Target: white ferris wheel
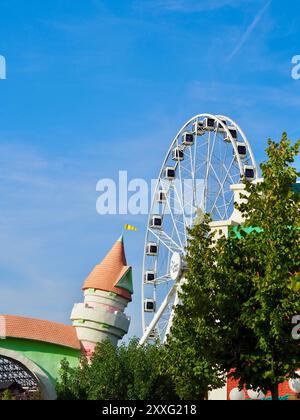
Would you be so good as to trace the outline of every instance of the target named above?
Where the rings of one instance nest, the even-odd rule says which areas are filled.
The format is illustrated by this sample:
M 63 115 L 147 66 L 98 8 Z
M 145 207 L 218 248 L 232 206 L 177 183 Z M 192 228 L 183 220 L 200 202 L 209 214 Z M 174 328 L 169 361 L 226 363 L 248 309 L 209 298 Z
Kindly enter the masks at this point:
M 221 115 L 199 114 L 188 121 L 177 134 L 171 145 L 163 162 L 156 186 L 147 225 L 145 243 L 142 278 L 142 316 L 143 336 L 141 340 L 141 345 L 147 341 L 159 339 L 162 343 L 166 339 L 171 327 L 174 308 L 178 302 L 178 290 L 183 279 L 184 264 L 188 235 L 188 228 L 192 227 L 196 218 L 206 213 L 210 214 L 213 221 L 229 220 L 234 208 L 234 196 L 231 185 L 240 183 L 241 179 L 245 178 L 251 181 L 258 178 L 258 171 L 250 145 L 243 131 L 232 119 Z

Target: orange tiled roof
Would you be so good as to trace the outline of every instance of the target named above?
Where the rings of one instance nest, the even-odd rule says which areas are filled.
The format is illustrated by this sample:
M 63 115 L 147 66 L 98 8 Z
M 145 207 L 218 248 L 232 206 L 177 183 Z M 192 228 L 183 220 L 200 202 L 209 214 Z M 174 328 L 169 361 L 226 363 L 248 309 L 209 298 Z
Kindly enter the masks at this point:
M 55 344 L 80 350 L 81 346 L 77 336 L 75 328 L 72 326 L 62 324 L 38 319 L 7 315 L 0 315 L 5 321 L 5 333 L 6 337 L 34 340 L 49 343 Z
M 83 288 L 83 290 L 91 288 L 106 291 L 113 292 L 126 299 L 131 301 L 131 295 L 128 291 L 121 288 L 115 287 L 118 282 L 126 273 L 131 267 L 127 265 L 125 253 L 124 248 L 123 238 L 120 238 L 114 245 L 110 251 L 103 260 L 100 264 L 96 265 L 92 271 L 86 279 Z

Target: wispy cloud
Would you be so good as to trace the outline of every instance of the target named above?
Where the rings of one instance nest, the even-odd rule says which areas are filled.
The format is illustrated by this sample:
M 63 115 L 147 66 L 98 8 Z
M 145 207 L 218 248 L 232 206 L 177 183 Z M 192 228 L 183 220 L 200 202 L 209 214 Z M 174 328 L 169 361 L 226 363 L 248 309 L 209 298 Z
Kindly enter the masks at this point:
M 163 10 L 177 12 L 187 13 L 192 12 L 207 11 L 214 10 L 222 8 L 226 6 L 236 6 L 242 3 L 248 2 L 248 0 L 202 0 L 200 3 L 199 0 L 158 0 L 154 3 L 153 0 L 147 1 L 149 0 L 143 2 L 143 7 L 159 10 Z
M 227 62 L 231 61 L 234 56 L 239 52 L 250 36 L 261 20 L 264 14 L 273 1 L 269 0 L 259 11 L 256 15 L 254 19 L 248 27 L 242 36 L 240 40 L 232 52 L 228 57 Z
M 258 84 L 247 84 L 243 85 L 230 83 L 218 82 L 207 85 L 202 82 L 196 81 L 189 88 L 189 95 L 195 99 L 201 98 L 206 103 L 214 105 L 216 104 L 220 104 L 222 97 L 226 97 L 227 107 L 238 108 L 242 107 L 254 108 L 259 103 L 270 106 L 277 107 L 293 107 L 293 111 L 299 109 L 300 103 L 300 98 L 298 93 L 295 89 L 293 85 L 287 84 L 281 84 L 277 86 L 270 86 L 266 85 L 262 86 Z

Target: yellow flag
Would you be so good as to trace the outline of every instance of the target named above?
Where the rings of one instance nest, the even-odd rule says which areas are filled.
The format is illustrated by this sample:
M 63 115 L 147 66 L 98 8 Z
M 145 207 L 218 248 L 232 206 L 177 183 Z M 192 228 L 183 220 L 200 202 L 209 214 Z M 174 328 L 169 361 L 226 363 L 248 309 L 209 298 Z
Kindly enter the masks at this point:
M 139 230 L 135 227 L 131 225 L 127 224 L 125 224 L 124 229 L 130 231 L 136 231 Z

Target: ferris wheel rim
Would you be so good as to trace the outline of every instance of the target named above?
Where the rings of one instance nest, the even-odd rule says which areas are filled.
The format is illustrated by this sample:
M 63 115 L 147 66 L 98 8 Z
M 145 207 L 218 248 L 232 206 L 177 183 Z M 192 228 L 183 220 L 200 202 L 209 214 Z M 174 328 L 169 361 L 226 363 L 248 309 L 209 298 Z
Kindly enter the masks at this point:
M 245 133 L 242 129 L 234 120 L 227 116 L 223 115 L 219 115 L 217 116 L 221 119 L 225 119 L 231 123 L 240 133 L 244 141 L 247 146 L 247 150 L 249 150 L 249 152 L 253 167 L 255 171 L 255 179 L 259 178 L 258 177 L 258 169 L 255 158 L 253 153 L 252 148 Z

